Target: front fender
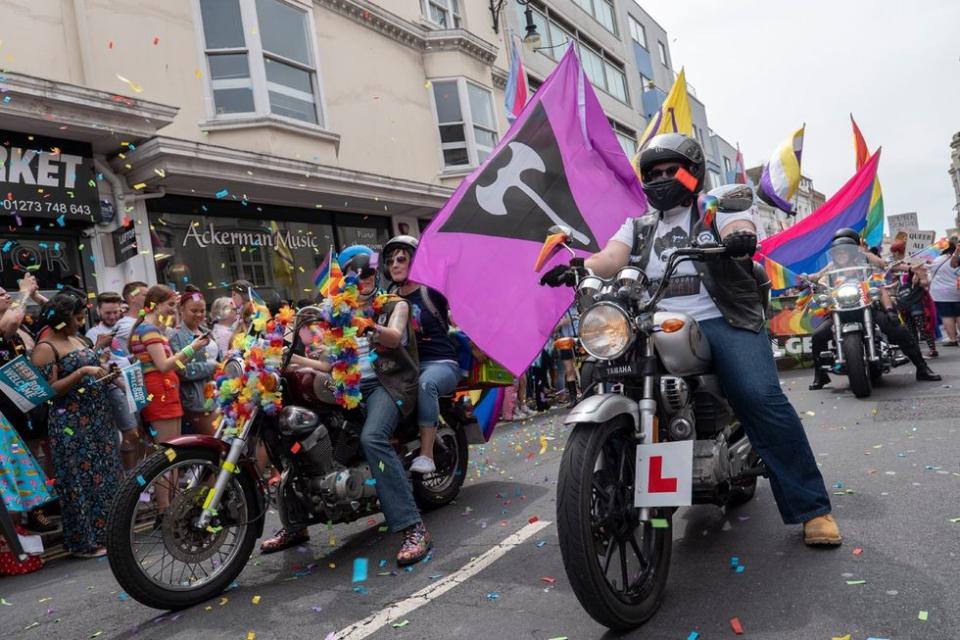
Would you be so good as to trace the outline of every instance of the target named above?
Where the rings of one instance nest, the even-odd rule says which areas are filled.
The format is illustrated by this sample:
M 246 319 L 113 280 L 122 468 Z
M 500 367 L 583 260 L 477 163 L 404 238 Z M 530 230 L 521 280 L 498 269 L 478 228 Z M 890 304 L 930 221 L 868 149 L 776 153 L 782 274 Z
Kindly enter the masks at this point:
M 191 434 L 180 436 L 163 443 L 162 446 L 174 449 L 200 448 L 215 451 L 220 455 L 221 459 L 225 459 L 230 449 L 230 444 L 220 439 L 207 435 Z M 243 473 L 250 478 L 256 488 L 256 493 L 258 500 L 255 512 L 262 515 L 255 521 L 255 526 L 259 526 L 258 539 L 262 534 L 265 522 L 267 490 L 258 471 L 254 459 L 242 459 L 238 467 L 238 471 Z
M 634 401 L 620 394 L 607 393 L 589 397 L 580 402 L 564 419 L 564 424 L 590 423 L 595 424 L 607 422 L 620 415 L 626 415 L 632 418 L 635 429 L 639 429 L 639 405 Z

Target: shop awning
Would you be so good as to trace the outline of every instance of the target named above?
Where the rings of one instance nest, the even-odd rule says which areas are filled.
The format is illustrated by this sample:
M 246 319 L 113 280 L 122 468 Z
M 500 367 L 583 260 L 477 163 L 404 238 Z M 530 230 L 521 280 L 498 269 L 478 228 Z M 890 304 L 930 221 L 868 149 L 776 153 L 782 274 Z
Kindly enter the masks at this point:
M 140 145 L 123 159 L 114 161 L 113 167 L 131 185 L 148 191 L 163 188 L 167 193 L 212 198 L 243 199 L 252 202 L 380 215 L 399 215 L 419 218 L 432 216 L 454 192 L 448 187 L 334 167 L 310 162 L 159 136 Z
M 137 142 L 155 136 L 158 130 L 172 122 L 180 108 L 67 83 L 11 72 L 1 72 L 0 77 L 0 119 L 3 129 L 20 131 L 37 135 L 69 139 L 91 143 L 95 153 L 111 154 L 117 152 L 121 142 Z

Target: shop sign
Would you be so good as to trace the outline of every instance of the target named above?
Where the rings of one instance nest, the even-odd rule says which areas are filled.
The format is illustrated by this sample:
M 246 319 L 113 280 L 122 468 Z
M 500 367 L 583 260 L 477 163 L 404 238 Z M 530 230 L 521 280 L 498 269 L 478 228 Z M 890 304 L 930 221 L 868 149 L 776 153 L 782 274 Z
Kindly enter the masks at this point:
M 114 255 L 115 266 L 120 264 L 137 255 L 138 251 L 135 225 L 131 221 L 128 225 L 119 227 L 111 233 Z
M 100 201 L 93 159 L 93 152 L 90 144 L 0 130 L 0 211 L 22 217 L 40 217 L 56 219 L 62 227 L 67 219 L 96 220 L 100 215 Z
M 320 239 L 315 235 L 309 234 L 294 233 L 290 230 L 264 231 L 237 229 L 227 231 L 216 228 L 212 222 L 203 227 L 200 223 L 194 222 L 188 227 L 181 246 L 187 247 L 190 242 L 203 249 L 209 246 L 233 246 L 264 247 L 292 249 L 308 248 L 313 249 L 320 249 Z

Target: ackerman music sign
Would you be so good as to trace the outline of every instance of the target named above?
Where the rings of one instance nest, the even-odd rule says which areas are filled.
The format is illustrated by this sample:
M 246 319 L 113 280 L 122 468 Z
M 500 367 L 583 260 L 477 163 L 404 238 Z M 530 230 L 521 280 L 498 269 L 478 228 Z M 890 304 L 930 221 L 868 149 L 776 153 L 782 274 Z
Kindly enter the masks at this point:
M 100 202 L 91 144 L 0 130 L 0 212 L 21 217 L 55 218 L 62 227 L 65 220 L 80 219 L 93 221 L 99 216 Z

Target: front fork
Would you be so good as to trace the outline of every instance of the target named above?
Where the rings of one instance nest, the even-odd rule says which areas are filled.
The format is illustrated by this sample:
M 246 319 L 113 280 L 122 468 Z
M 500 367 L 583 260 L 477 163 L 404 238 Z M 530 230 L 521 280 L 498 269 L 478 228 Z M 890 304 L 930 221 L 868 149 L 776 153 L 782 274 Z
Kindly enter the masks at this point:
M 872 317 L 872 308 L 868 305 L 864 310 L 865 333 L 867 341 L 868 357 L 870 362 L 876 362 L 878 358 L 876 350 L 876 345 L 873 318 Z
M 836 351 L 836 362 L 839 366 L 844 364 L 844 359 L 842 345 L 842 326 L 838 312 L 833 312 L 833 322 L 834 340 Z
M 237 433 L 232 439 L 230 449 L 222 464 L 213 489 L 208 492 L 203 505 L 203 509 L 195 525 L 199 529 L 209 528 L 212 520 L 216 515 L 228 483 L 232 474 L 239 472 L 237 465 L 246 448 L 248 436 L 259 408 L 254 408 L 250 417 L 236 428 Z M 222 425 L 218 427 L 215 437 L 219 438 L 224 437 L 224 429 Z
M 657 407 L 655 396 L 655 375 L 646 375 L 643 380 L 642 398 L 639 403 L 640 430 L 638 435 L 640 443 L 647 444 L 657 442 L 657 421 L 656 417 Z M 644 361 L 648 362 L 655 356 L 653 340 L 648 337 L 644 347 Z M 639 521 L 649 521 L 651 516 L 649 507 L 639 508 Z

